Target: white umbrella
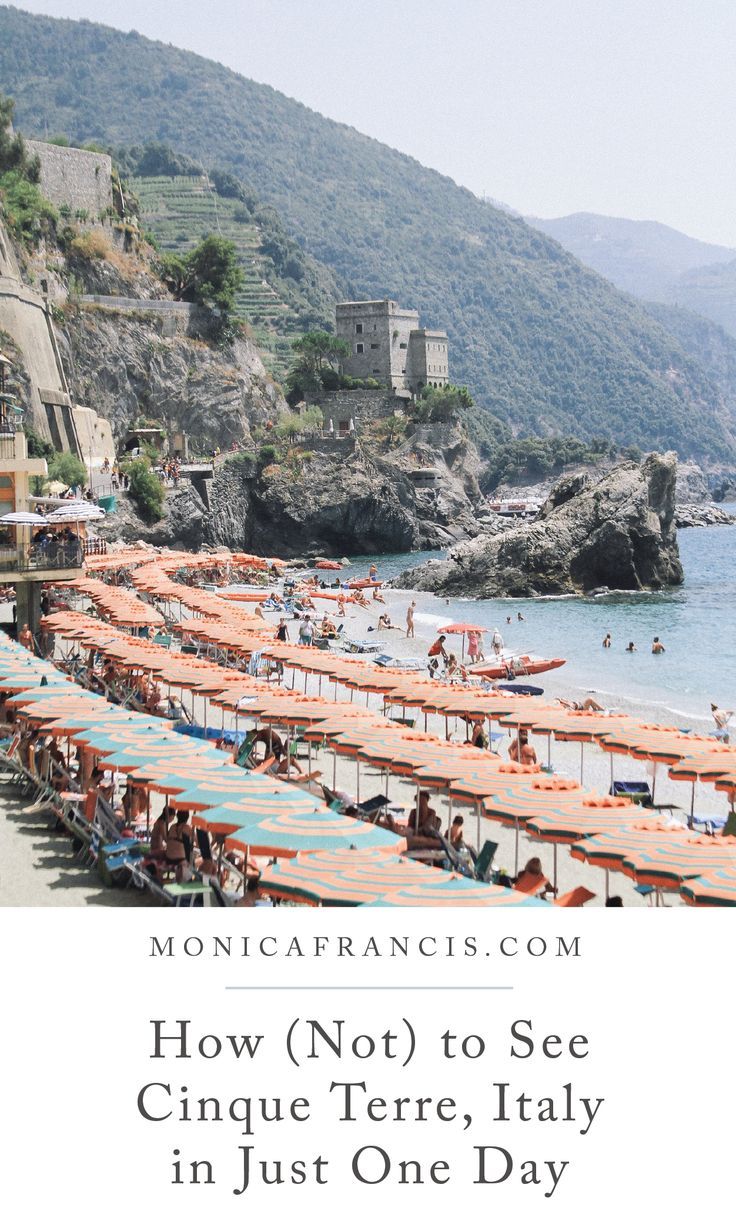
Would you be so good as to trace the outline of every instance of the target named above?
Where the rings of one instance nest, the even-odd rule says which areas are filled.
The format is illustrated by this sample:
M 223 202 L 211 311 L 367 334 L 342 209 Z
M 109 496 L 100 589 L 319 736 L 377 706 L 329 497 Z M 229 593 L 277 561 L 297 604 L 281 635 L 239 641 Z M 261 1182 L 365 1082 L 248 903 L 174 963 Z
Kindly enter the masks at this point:
M 11 512 L 0 518 L 0 524 L 15 525 L 43 526 L 48 524 L 47 518 L 36 513 L 30 512 Z
M 59 509 L 49 514 L 48 521 L 49 524 L 60 524 L 77 523 L 100 520 L 106 517 L 103 510 L 98 508 L 86 509 L 76 509 L 72 508 L 68 510 L 64 509 Z

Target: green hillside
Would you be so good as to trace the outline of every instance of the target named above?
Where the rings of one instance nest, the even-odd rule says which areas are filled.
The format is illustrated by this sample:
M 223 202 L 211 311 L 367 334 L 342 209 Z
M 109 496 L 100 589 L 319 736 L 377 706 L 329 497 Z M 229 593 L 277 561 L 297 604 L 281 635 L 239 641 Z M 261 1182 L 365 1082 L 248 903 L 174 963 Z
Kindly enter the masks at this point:
M 267 254 L 273 243 L 273 220 L 267 228 L 263 210 L 250 211 L 241 201 L 220 195 L 206 174 L 170 176 L 130 176 L 127 181 L 140 202 L 142 224 L 163 251 L 187 252 L 205 235 L 214 233 L 234 242 L 244 274 L 244 285 L 237 298 L 237 311 L 250 324 L 253 336 L 276 377 L 283 380 L 291 357 L 291 341 L 306 329 L 329 322 L 334 316 L 334 292 L 329 285 L 305 285 L 303 278 L 279 276 L 274 260 Z M 289 267 L 297 275 L 301 270 Z
M 426 326 L 446 327 L 451 337 L 451 376 L 471 386 L 480 405 L 474 426 L 478 437 L 498 435 L 498 422 L 515 433 L 603 435 L 644 448 L 674 446 L 685 456 L 720 457 L 734 446 L 725 407 L 716 387 L 673 338 L 636 303 L 587 270 L 553 240 L 405 156 L 345 126 L 326 119 L 281 94 L 194 54 L 87 22 L 58 21 L 0 8 L 0 81 L 16 100 L 18 125 L 29 133 L 62 132 L 76 142 L 94 139 L 119 145 L 152 140 L 164 141 L 204 163 L 228 168 L 278 210 L 292 237 L 336 275 L 343 291 L 353 297 L 394 297 L 420 311 Z

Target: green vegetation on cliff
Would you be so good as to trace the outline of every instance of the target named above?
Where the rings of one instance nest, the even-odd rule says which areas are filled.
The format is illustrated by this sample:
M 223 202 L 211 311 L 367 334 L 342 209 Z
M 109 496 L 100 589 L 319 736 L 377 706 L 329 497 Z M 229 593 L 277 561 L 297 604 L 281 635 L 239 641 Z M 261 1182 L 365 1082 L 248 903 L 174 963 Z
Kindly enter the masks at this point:
M 93 139 L 118 145 L 155 140 L 173 145 L 208 167 L 216 164 L 256 187 L 260 196 L 278 209 L 293 239 L 335 272 L 346 298 L 393 296 L 419 309 L 425 325 L 449 329 L 452 374 L 472 387 L 478 406 L 472 419 L 475 437 L 488 438 L 508 429 L 515 434 L 605 436 L 644 448 L 675 447 L 684 455 L 721 458 L 735 449 L 718 389 L 672 337 L 631 300 L 579 264 L 554 241 L 413 160 L 345 126 L 326 119 L 281 94 L 194 54 L 87 22 L 58 21 L 3 7 L 0 11 L 0 78 L 17 100 L 19 120 L 28 132 L 60 131 L 76 142 Z

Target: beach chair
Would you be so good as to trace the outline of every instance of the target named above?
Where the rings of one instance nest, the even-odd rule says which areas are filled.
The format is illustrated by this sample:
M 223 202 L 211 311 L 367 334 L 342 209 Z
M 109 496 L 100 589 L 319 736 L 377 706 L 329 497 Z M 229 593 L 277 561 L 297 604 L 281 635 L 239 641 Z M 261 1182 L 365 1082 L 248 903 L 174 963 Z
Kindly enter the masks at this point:
M 539 891 L 543 889 L 547 881 L 546 875 L 542 874 L 534 874 L 524 870 L 519 876 L 514 886 L 515 890 L 528 895 L 536 895 Z
M 242 742 L 235 758 L 236 766 L 252 768 L 256 766 L 253 756 L 256 743 L 256 735 L 258 731 L 252 730 L 246 734 Z
M 617 797 L 623 797 L 635 804 L 640 804 L 647 807 L 652 807 L 652 798 L 651 791 L 648 781 L 613 781 L 610 790 L 610 795 Z
M 498 848 L 498 843 L 490 840 L 486 840 L 476 859 L 474 870 L 476 879 L 483 882 L 489 882 L 492 871 L 494 857 Z
M 553 902 L 557 907 L 581 907 L 590 900 L 595 898 L 595 894 L 583 886 L 579 886 L 556 898 Z
M 360 813 L 361 817 L 369 821 L 374 821 L 377 816 L 390 805 L 390 799 L 383 795 L 377 795 L 363 802 L 357 803 L 356 807 Z
M 692 815 L 688 820 L 688 827 L 696 831 L 700 831 L 705 834 L 713 836 L 719 832 L 723 833 L 728 821 L 727 816 L 702 816 Z
M 342 798 L 338 797 L 336 793 L 323 783 L 321 787 L 325 802 L 330 809 L 337 813 L 341 813 L 347 804 Z

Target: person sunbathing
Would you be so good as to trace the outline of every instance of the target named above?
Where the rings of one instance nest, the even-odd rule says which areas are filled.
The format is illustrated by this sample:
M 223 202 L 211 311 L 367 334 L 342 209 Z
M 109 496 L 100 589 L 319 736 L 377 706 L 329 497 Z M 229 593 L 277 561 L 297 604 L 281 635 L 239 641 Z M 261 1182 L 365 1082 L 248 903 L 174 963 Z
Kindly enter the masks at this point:
M 388 629 L 398 629 L 391 621 L 390 615 L 387 613 L 382 613 L 379 617 L 377 628 L 378 632 Z
M 604 711 L 604 707 L 592 698 L 588 697 L 582 701 L 571 700 L 559 697 L 557 701 L 561 706 L 567 710 L 576 711 L 585 711 L 587 710 L 600 712 Z

